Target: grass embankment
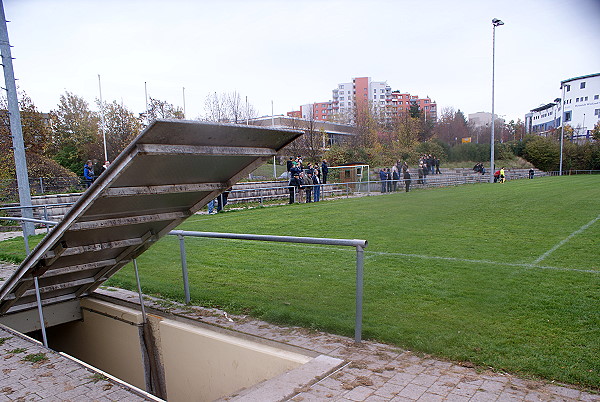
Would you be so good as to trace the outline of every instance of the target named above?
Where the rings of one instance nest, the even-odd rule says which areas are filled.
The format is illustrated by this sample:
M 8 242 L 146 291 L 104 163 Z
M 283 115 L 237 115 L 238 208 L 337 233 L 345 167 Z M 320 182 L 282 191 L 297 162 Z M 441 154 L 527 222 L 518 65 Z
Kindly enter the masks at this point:
M 364 337 L 454 360 L 469 361 L 476 365 L 600 389 L 600 245 L 600 176 L 576 176 L 513 181 L 501 185 L 481 184 L 300 205 L 273 207 L 189 218 L 180 228 L 187 230 L 366 239 L 370 242 L 365 252 Z M 186 240 L 192 303 L 224 308 L 280 323 L 298 325 L 352 336 L 354 321 L 355 251 L 338 248 L 192 238 Z M 164 238 L 138 259 L 144 292 L 183 300 L 178 240 L 171 236 Z M 109 281 L 113 285 L 136 289 L 132 268 L 127 266 Z

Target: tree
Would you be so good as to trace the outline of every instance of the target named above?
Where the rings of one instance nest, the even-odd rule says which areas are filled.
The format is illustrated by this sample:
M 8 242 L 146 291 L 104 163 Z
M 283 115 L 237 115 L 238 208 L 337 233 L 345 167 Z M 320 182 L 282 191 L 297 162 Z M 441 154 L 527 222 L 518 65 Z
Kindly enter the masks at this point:
M 448 144 L 454 144 L 459 143 L 462 138 L 471 137 L 472 133 L 467 123 L 463 113 L 460 110 L 456 111 L 452 108 L 444 108 L 435 129 L 435 134 L 437 138 Z
M 90 110 L 87 102 L 82 98 L 68 91 L 60 97 L 58 108 L 50 113 L 52 136 L 50 151 L 54 158 L 58 163 L 79 175 L 84 161 L 92 158 L 103 159 L 102 139 L 99 133 L 99 119 L 97 113 Z
M 243 123 L 248 119 L 255 118 L 257 113 L 252 105 L 246 102 L 242 102 L 241 95 L 235 91 L 234 92 L 217 94 L 216 92 L 208 94 L 205 100 L 206 121 L 229 123 Z
M 145 117 L 148 124 L 152 121 L 158 119 L 184 119 L 183 109 L 165 101 L 149 97 L 148 109 Z
M 143 127 L 142 118 L 136 117 L 134 113 L 118 102 L 114 101 L 111 103 L 104 103 L 103 107 L 104 111 L 104 126 L 108 157 L 109 162 L 114 160 L 121 152 L 141 131 Z M 99 101 L 97 101 L 98 106 L 102 107 Z
M 600 121 L 596 123 L 592 131 L 592 136 L 596 141 L 600 141 Z

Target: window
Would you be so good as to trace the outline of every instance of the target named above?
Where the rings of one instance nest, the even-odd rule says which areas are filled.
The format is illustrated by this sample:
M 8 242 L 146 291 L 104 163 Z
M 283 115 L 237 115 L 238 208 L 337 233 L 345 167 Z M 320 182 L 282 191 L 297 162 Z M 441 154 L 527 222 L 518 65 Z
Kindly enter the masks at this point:
M 572 112 L 570 110 L 569 112 L 565 112 L 564 115 L 564 119 L 565 123 L 567 121 L 571 121 L 571 116 Z
M 570 85 L 566 85 L 566 92 L 569 92 L 570 90 Z
M 586 85 L 586 84 L 585 82 L 581 82 L 580 85 L 580 89 L 584 89 Z
M 586 96 L 584 100 L 587 101 L 588 101 L 588 96 Z
M 374 93 L 378 92 L 376 91 L 378 90 L 374 89 Z
M 380 99 L 384 99 L 385 97 L 385 95 L 380 95 Z
M 576 99 L 576 102 L 579 102 L 580 98 L 578 96 Z
M 344 97 L 340 97 L 340 100 L 343 101 L 344 99 Z
M 383 93 L 384 93 L 384 89 L 381 89 L 380 92 Z
M 600 116 L 600 109 L 595 109 L 595 113 L 593 113 L 597 116 Z
M 600 97 L 600 95 L 595 95 L 594 98 L 594 100 L 598 100 Z

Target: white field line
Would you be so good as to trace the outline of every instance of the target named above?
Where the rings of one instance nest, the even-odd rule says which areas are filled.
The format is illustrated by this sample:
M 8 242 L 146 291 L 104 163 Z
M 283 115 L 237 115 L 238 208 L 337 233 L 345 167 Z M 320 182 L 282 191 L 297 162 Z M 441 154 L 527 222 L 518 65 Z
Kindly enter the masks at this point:
M 598 216 L 572 233 L 564 239 L 558 243 L 539 257 L 533 262 L 534 265 L 537 264 L 543 260 L 575 236 L 583 232 L 584 231 L 600 219 L 600 214 Z
M 519 263 L 514 263 L 500 262 L 488 260 L 483 260 L 467 259 L 452 257 L 433 256 L 416 254 L 371 251 L 365 250 L 365 260 L 374 258 L 378 256 L 390 256 L 407 257 L 425 259 L 430 259 L 482 264 L 527 268 L 545 269 L 549 270 L 566 271 L 572 271 L 586 273 L 600 274 L 600 270 L 543 266 L 531 264 Z M 280 245 L 284 245 L 292 247 L 309 248 L 324 250 L 351 252 L 355 253 L 355 249 L 351 247 L 342 248 L 322 245 L 299 244 L 287 243 L 280 243 Z M 244 242 L 244 240 L 216 239 L 211 240 L 220 240 Z

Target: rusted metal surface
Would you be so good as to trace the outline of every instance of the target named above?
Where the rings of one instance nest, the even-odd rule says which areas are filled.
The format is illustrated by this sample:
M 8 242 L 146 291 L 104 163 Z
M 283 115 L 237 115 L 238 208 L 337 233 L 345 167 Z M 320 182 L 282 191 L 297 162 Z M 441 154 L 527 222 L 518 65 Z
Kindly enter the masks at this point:
M 300 135 L 298 131 L 261 128 L 250 126 L 202 123 L 203 122 L 158 120 L 154 122 L 139 135 L 92 185 L 74 205 L 64 218 L 40 243 L 0 289 L 0 314 L 10 313 L 35 307 L 34 276 L 38 277 L 43 305 L 71 300 L 91 293 L 103 282 L 223 191 L 251 172 Z

